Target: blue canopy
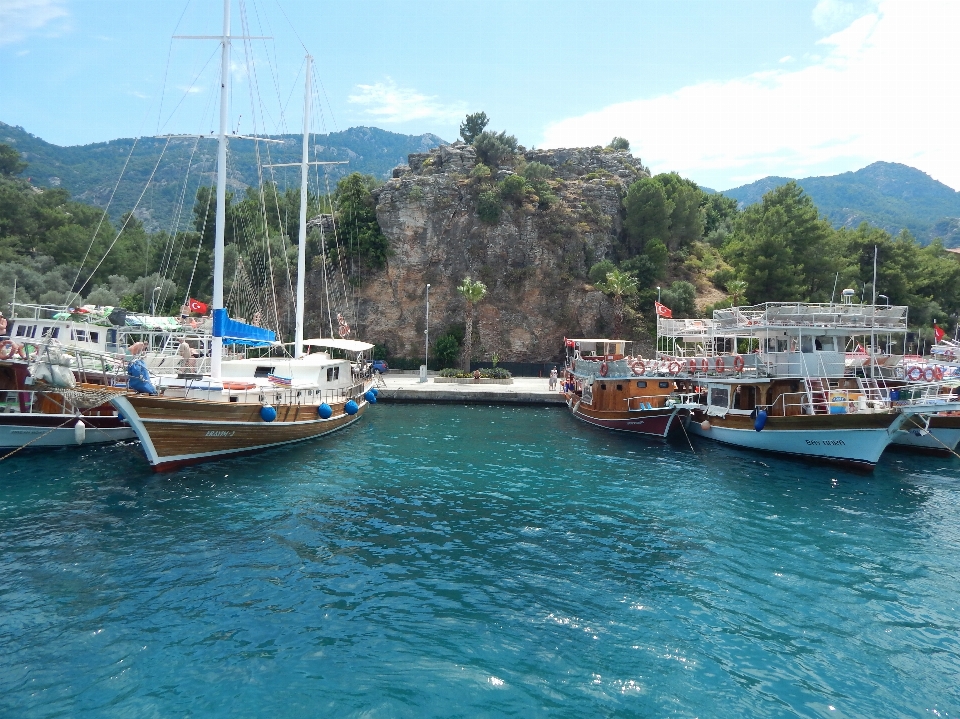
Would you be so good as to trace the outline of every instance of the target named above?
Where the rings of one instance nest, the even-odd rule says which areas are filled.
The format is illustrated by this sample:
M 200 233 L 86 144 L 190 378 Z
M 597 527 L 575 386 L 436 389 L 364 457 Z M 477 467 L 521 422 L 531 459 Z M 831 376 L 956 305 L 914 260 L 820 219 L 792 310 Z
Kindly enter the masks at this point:
M 257 347 L 268 346 L 274 343 L 276 336 L 274 332 L 264 328 L 239 322 L 228 317 L 225 309 L 215 309 L 213 313 L 213 336 L 223 338 L 225 344 L 236 344 Z

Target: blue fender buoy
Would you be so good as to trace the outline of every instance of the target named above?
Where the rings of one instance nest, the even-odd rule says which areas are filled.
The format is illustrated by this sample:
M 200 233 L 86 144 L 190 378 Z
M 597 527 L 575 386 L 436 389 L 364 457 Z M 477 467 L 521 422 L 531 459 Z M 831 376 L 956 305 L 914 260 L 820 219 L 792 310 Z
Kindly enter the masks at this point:
M 359 408 L 355 401 L 349 400 L 344 407 L 345 412 L 349 415 L 354 415 L 358 412 Z
M 757 413 L 754 425 L 755 431 L 760 432 L 764 428 L 767 418 L 767 414 L 765 410 L 759 410 Z
M 373 387 L 367 392 L 369 393 L 373 393 L 374 396 L 377 397 L 379 396 L 379 391 L 377 388 Z
M 322 419 L 329 419 L 332 415 L 332 408 L 326 403 L 321 403 L 317 409 L 318 416 Z
M 262 407 L 261 406 L 260 415 L 263 421 L 267 422 L 271 422 L 275 420 L 277 416 L 276 409 L 269 405 L 266 405 Z
M 377 396 L 372 389 L 365 392 L 364 397 L 367 402 L 373 404 L 377 402 Z

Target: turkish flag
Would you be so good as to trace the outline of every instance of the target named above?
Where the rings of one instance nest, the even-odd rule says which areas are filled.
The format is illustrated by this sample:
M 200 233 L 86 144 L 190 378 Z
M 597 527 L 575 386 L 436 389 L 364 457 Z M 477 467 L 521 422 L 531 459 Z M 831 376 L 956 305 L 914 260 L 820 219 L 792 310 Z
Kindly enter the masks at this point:
M 938 343 L 941 341 L 945 334 L 944 330 L 935 324 L 934 329 L 935 338 Z
M 656 314 L 661 317 L 668 318 L 672 318 L 672 310 L 658 302 L 655 302 Z
M 208 310 L 208 306 L 204 303 L 190 297 L 188 305 L 191 312 L 195 312 L 201 314 L 206 314 Z

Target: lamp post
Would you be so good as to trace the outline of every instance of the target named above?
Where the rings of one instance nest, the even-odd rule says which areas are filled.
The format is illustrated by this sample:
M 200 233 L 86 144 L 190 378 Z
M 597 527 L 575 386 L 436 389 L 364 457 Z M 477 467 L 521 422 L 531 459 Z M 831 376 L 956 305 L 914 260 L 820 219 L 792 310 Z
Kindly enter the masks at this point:
M 162 287 L 154 287 L 152 294 L 151 315 L 156 315 L 156 304 L 158 293 L 162 291 Z
M 659 286 L 656 287 L 658 294 L 658 303 L 660 302 L 661 298 L 661 287 Z
M 425 369 L 428 368 L 429 338 L 429 294 L 430 286 L 429 282 L 426 286 L 426 307 L 425 330 L 424 329 L 425 337 Z M 426 382 L 426 371 L 421 378 L 421 382 Z

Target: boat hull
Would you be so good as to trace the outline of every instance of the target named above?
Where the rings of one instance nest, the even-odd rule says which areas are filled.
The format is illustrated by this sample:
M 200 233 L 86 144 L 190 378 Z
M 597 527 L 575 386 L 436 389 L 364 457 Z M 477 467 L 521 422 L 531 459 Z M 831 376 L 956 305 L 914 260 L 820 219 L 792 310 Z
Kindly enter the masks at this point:
M 902 420 L 895 415 L 880 413 L 869 415 L 825 415 L 769 418 L 762 431 L 756 431 L 749 416 L 708 417 L 703 412 L 695 412 L 687 426 L 690 433 L 736 447 L 786 455 L 869 470 L 873 469 Z M 709 422 L 708 429 L 701 426 L 703 421 Z
M 574 417 L 588 424 L 610 430 L 658 438 L 666 438 L 678 422 L 678 415 L 680 411 L 676 408 L 660 408 L 651 410 L 634 412 L 621 412 L 595 411 L 576 402 L 578 398 L 574 396 L 568 400 L 568 404 Z
M 927 426 L 921 416 L 915 416 L 905 422 L 903 426 L 894 436 L 891 447 L 930 454 L 951 456 L 960 441 L 960 416 L 948 415 L 934 415 Z
M 271 422 L 263 421 L 260 416 L 261 405 L 217 402 L 127 394 L 114 398 L 113 403 L 128 420 L 139 438 L 147 458 L 155 471 L 168 471 L 180 467 L 258 451 L 317 438 L 345 428 L 359 419 L 367 408 L 367 402 L 358 400 L 358 411 L 353 415 L 342 413 L 343 404 L 332 406 L 334 414 L 329 420 L 319 419 L 316 405 L 276 405 L 277 419 Z
M 0 414 L 0 449 L 13 449 L 29 444 L 29 448 L 77 446 L 75 426 L 77 420 L 82 420 L 86 427 L 83 445 L 106 444 L 135 438 L 135 434 L 132 428 L 114 416 L 83 416 L 59 414 Z

